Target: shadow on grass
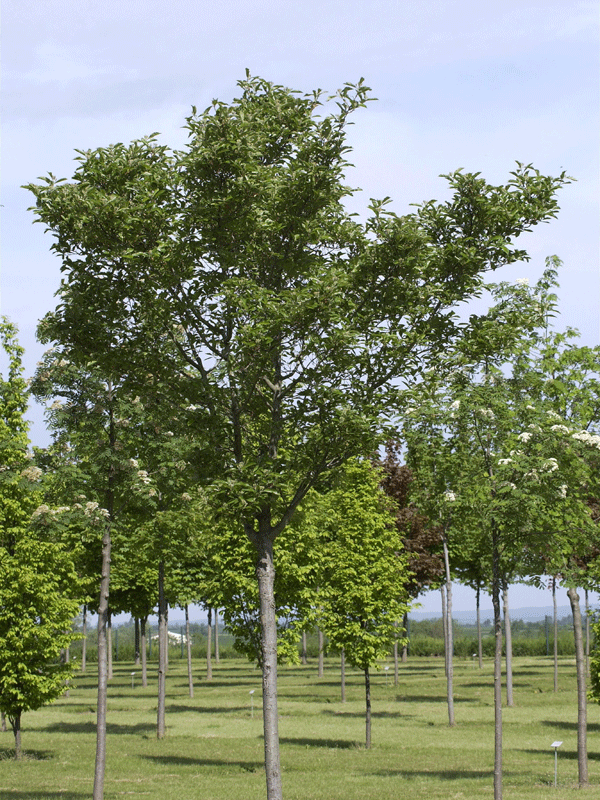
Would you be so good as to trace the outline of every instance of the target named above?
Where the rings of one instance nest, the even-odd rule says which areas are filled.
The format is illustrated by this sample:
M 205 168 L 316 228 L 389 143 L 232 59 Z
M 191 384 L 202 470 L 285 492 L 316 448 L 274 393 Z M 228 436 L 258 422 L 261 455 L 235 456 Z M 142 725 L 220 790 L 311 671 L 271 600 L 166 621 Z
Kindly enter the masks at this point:
M 558 761 L 562 759 L 572 761 L 577 761 L 578 759 L 577 749 L 567 750 L 560 748 L 558 751 Z M 553 749 L 549 748 L 544 748 L 542 749 L 522 749 L 523 752 L 538 756 L 545 755 L 552 759 L 554 758 Z M 592 761 L 596 762 L 600 761 L 600 753 L 588 752 L 588 761 Z
M 221 714 L 234 713 L 236 714 L 248 712 L 250 705 L 233 707 L 229 706 L 212 706 L 202 707 L 187 705 L 177 705 L 173 704 L 166 707 L 166 713 L 181 713 L 186 712 L 206 714 Z
M 173 755 L 142 755 L 141 758 L 159 764 L 177 766 L 188 766 L 192 767 L 207 766 L 207 767 L 214 766 L 226 768 L 238 768 L 243 771 L 253 773 L 264 769 L 262 761 L 239 761 L 223 759 L 215 759 L 197 758 Z
M 2 789 L 2 800 L 51 800 L 56 797 L 59 800 L 88 800 L 89 796 L 89 792 L 57 791 L 50 791 L 46 790 L 39 792 L 33 793 L 29 790 L 23 791 Z
M 54 757 L 54 753 L 50 751 L 35 750 L 29 749 L 23 749 L 22 754 L 22 761 L 45 761 L 50 760 Z M 0 762 L 9 761 L 17 763 L 14 758 L 14 748 L 0 748 Z
M 569 722 L 561 721 L 561 722 L 546 720 L 542 720 L 540 724 L 551 728 L 577 732 L 577 722 Z M 596 733 L 600 732 L 600 723 L 593 723 L 587 722 L 587 729 L 588 733 Z
M 76 722 L 57 722 L 38 729 L 50 733 L 83 733 L 96 734 L 96 721 L 74 723 Z M 133 725 L 123 725 L 111 723 L 107 723 L 107 734 L 111 735 L 116 734 L 126 734 L 131 735 L 140 734 L 156 730 L 156 725 L 149 723 L 140 723 Z
M 407 720 L 415 717 L 415 714 L 408 714 L 402 711 L 395 712 L 381 711 L 377 711 L 373 710 L 371 715 L 373 719 L 398 719 Z M 348 717 L 364 719 L 365 715 L 365 710 L 355 712 L 353 711 L 329 709 L 322 709 L 320 713 L 326 715 L 339 718 Z
M 449 781 L 470 779 L 477 780 L 485 779 L 489 780 L 493 779 L 493 770 L 417 770 L 395 769 L 373 771 L 371 774 L 383 777 L 390 777 L 395 776 L 407 778 L 430 778 Z M 510 774 L 504 771 L 503 775 L 506 777 Z
M 357 749 L 362 747 L 361 743 L 354 741 L 335 739 L 307 738 L 281 738 L 280 741 L 282 744 L 302 746 L 303 747 L 319 747 L 333 749 Z

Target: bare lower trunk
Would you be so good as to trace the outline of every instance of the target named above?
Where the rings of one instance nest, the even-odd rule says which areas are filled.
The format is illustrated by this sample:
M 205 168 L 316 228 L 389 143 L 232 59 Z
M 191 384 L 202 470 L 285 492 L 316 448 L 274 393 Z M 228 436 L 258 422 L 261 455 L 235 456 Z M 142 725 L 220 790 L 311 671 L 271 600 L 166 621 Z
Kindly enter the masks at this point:
M 446 621 L 447 625 L 446 638 L 446 646 L 447 702 L 449 726 L 453 727 L 455 723 L 453 692 L 453 633 L 452 610 L 452 583 L 449 562 L 449 556 L 446 537 L 444 535 L 443 545 L 444 559 L 446 575 Z
M 483 669 L 483 658 L 482 635 L 481 623 L 480 608 L 480 587 L 477 587 L 476 594 L 476 608 L 477 628 L 478 650 L 478 661 L 479 669 Z
M 554 635 L 553 649 L 554 671 L 554 692 L 558 692 L 558 622 L 557 609 L 556 586 L 556 578 L 553 576 L 552 583 L 553 609 L 553 627 Z
M 446 586 L 441 584 L 440 588 L 442 611 L 442 619 L 444 643 L 445 672 L 446 678 L 448 674 L 448 652 L 447 629 L 447 617 L 446 594 Z
M 345 651 L 342 647 L 341 654 L 341 702 L 345 704 L 346 698 L 346 693 L 345 688 L 346 690 L 345 677 Z
M 0 730 L 3 732 L 7 732 L 6 715 L 4 711 L 0 711 Z
M 83 635 L 82 642 L 81 670 L 82 673 L 85 673 L 86 669 L 87 653 L 87 605 L 83 605 L 83 622 L 82 631 Z
M 13 716 L 9 714 L 9 721 L 10 721 L 14 736 L 15 748 L 15 760 L 21 760 L 22 756 L 21 731 L 21 712 L 19 711 Z
M 134 658 L 135 666 L 140 666 L 140 620 L 136 615 L 134 622 Z
M 371 703 L 370 680 L 370 676 L 368 667 L 364 670 L 365 682 L 365 699 L 366 703 L 365 724 L 366 733 L 365 744 L 366 749 L 371 749 Z
M 301 656 L 301 661 L 303 665 L 307 665 L 307 637 L 306 632 L 304 629 L 302 632 Z
M 590 677 L 590 618 L 589 595 L 588 589 L 585 589 L 585 645 L 586 667 L 586 675 L 589 680 Z
M 147 645 L 146 638 L 147 640 L 146 630 L 147 616 L 145 616 L 140 619 L 141 649 L 142 684 L 143 688 L 147 686 Z
M 219 645 L 219 617 L 218 610 L 219 609 L 215 608 L 214 613 L 214 643 L 215 663 L 218 664 L 220 663 Z
M 399 661 L 398 634 L 398 623 L 394 621 L 395 632 L 395 636 L 393 649 L 394 667 L 394 686 L 398 687 L 399 671 Z
M 187 661 L 188 677 L 189 697 L 193 699 L 194 695 L 193 677 L 192 668 L 192 655 L 191 642 L 189 618 L 189 609 L 187 603 L 185 606 L 185 627 L 186 643 Z
M 494 786 L 494 800 L 502 800 L 502 693 L 501 689 L 502 649 L 502 626 L 500 596 L 500 568 L 499 535 L 494 524 L 492 536 L 492 598 L 494 613 L 495 648 L 494 665 L 494 693 L 495 727 Z
M 166 681 L 167 661 L 168 634 L 167 625 L 167 605 L 164 590 L 164 562 L 161 561 L 159 565 L 158 585 L 159 603 L 159 636 L 158 641 L 159 645 L 158 684 L 157 725 L 157 738 L 160 739 L 164 738 L 166 729 L 165 718 Z
M 97 703 L 97 732 L 93 800 L 103 800 L 104 794 L 104 782 L 106 755 L 106 722 L 107 700 L 108 671 L 107 656 L 107 633 L 109 612 L 108 607 L 109 599 L 111 542 L 110 527 L 107 525 L 104 531 L 102 545 L 102 567 L 98 613 L 98 680 Z
M 208 611 L 207 642 L 206 665 L 206 677 L 207 681 L 212 681 L 212 610 L 209 606 Z
M 507 707 L 514 707 L 512 664 L 512 635 L 509 609 L 508 590 L 505 586 L 503 592 L 503 602 L 505 633 L 505 649 L 506 671 L 506 683 Z
M 109 608 L 107 615 L 107 674 L 110 681 L 113 677 L 113 648 L 112 625 L 112 615 Z
M 409 636 L 410 638 L 409 625 L 409 620 L 408 613 L 404 613 L 404 619 L 403 624 L 405 637 L 405 641 L 403 645 L 401 657 L 402 663 L 406 663 L 408 658 Z M 396 686 L 397 684 L 397 675 L 396 677 Z
M 255 538 L 258 554 L 256 573 L 258 579 L 260 603 L 262 683 L 264 739 L 265 767 L 267 791 L 267 800 L 282 800 L 282 794 L 278 726 L 277 687 L 277 634 L 274 589 L 273 538 L 270 533 L 261 531 Z
M 569 597 L 573 615 L 573 624 L 575 647 L 577 679 L 578 711 L 577 736 L 578 766 L 578 778 L 580 787 L 588 786 L 587 727 L 587 701 L 586 678 L 585 659 L 583 643 L 582 624 L 578 594 L 575 588 L 569 588 L 567 593 Z
M 318 633 L 318 677 L 321 678 L 324 676 L 324 644 L 323 633 L 319 628 Z

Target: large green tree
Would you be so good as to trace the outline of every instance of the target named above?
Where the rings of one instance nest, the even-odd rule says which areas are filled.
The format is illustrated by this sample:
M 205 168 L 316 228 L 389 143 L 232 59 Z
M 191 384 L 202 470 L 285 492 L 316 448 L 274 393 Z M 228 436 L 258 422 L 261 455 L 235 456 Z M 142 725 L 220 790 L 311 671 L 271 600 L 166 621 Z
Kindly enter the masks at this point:
M 187 118 L 188 143 L 181 152 L 171 152 L 154 137 L 82 153 L 73 179 L 66 183 L 51 176 L 30 188 L 36 197 L 35 215 L 56 236 L 52 248 L 61 258 L 64 277 L 58 307 L 42 324 L 45 337 L 67 343 L 80 359 L 96 359 L 109 374 L 127 375 L 141 395 L 152 394 L 157 384 L 168 388 L 173 403 L 195 409 L 195 427 L 213 435 L 209 447 L 219 504 L 237 519 L 254 548 L 261 606 L 265 766 L 269 800 L 281 798 L 276 691 L 276 624 L 273 599 L 273 545 L 310 489 L 351 456 L 372 451 L 382 411 L 390 408 L 393 377 L 412 378 L 430 363 L 445 341 L 458 330 L 453 307 L 480 290 L 483 272 L 527 257 L 513 238 L 557 214 L 556 192 L 566 177 L 544 177 L 528 166 L 519 165 L 505 186 L 490 186 L 480 176 L 458 172 L 448 177 L 452 197 L 444 203 L 429 202 L 403 218 L 386 212 L 385 202 L 372 202 L 371 217 L 364 225 L 346 211 L 347 128 L 351 114 L 366 104 L 369 89 L 362 83 L 347 85 L 331 99 L 317 92 L 304 95 L 250 76 L 240 83 L 241 95 L 229 104 L 218 101 Z

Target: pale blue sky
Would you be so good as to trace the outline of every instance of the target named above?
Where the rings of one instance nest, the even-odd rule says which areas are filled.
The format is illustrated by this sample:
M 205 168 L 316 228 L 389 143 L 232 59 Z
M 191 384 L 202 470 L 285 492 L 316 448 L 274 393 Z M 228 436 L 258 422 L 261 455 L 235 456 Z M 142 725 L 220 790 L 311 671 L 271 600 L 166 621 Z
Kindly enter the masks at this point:
M 19 325 L 29 373 L 42 353 L 33 336 L 38 318 L 51 308 L 59 280 L 58 262 L 49 252 L 51 240 L 26 210 L 32 199 L 19 186 L 49 172 L 65 178 L 72 176 L 74 151 L 128 140 L 159 130 L 173 147 L 184 143 L 182 124 L 192 105 L 203 108 L 215 97 L 230 100 L 245 70 L 305 92 L 318 87 L 333 91 L 346 82 L 364 77 L 378 101 L 356 115 L 350 138 L 355 168 L 348 176 L 349 183 L 364 190 L 352 200 L 353 210 L 364 211 L 370 197 L 391 196 L 399 214 L 409 210 L 409 204 L 444 196 L 445 185 L 438 175 L 461 167 L 481 173 L 492 182 L 505 182 L 516 160 L 532 163 L 542 171 L 556 175 L 564 169 L 578 181 L 561 192 L 562 213 L 556 222 L 541 227 L 524 242 L 533 260 L 496 275 L 497 279 L 538 278 L 548 255 L 556 254 L 564 260 L 561 293 L 562 323 L 580 327 L 586 344 L 599 344 L 598 191 L 598 17 L 596 0 L 508 0 L 486 3 L 475 0 L 327 0 L 290 3 L 272 0 L 207 0 L 201 3 L 148 0 L 4 0 L 2 27 L 2 242 L 1 311 Z M 36 420 L 33 439 L 43 441 L 43 426 Z

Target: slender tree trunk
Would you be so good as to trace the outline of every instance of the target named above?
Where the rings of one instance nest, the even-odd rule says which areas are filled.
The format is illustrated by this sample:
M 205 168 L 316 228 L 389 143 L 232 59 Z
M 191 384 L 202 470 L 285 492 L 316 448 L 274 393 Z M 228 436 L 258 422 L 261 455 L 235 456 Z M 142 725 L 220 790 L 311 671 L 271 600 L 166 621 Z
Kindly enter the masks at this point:
M 193 677 L 192 668 L 192 653 L 189 618 L 189 609 L 187 603 L 185 606 L 185 629 L 186 641 L 187 663 L 188 675 L 189 697 L 193 699 L 194 695 Z
M 504 585 L 503 592 L 503 604 L 504 616 L 505 638 L 506 681 L 507 707 L 514 707 L 512 664 L 512 636 L 508 595 L 508 589 Z
M 345 651 L 342 647 L 341 654 L 341 702 L 344 703 L 346 702 L 346 693 L 345 670 Z
M 449 561 L 449 556 L 446 537 L 444 534 L 443 544 L 443 548 L 446 577 L 446 617 L 447 623 L 446 640 L 447 654 L 446 652 L 447 695 L 448 717 L 450 728 L 455 725 L 454 703 L 453 696 L 453 632 L 452 609 L 452 584 Z
M 6 715 L 4 711 L 0 711 L 0 730 L 3 732 L 7 732 Z
M 82 645 L 81 668 L 81 672 L 85 673 L 86 669 L 87 653 L 87 606 L 88 605 L 84 604 L 83 609 L 83 627 L 82 634 L 83 632 Z
M 265 767 L 267 791 L 267 800 L 282 800 L 282 789 L 278 727 L 277 688 L 277 634 L 274 589 L 273 536 L 268 532 L 262 531 L 254 537 L 258 550 L 257 569 L 260 603 L 262 683 Z
M 146 631 L 147 615 L 140 619 L 141 649 L 142 684 L 143 688 L 147 686 L 147 637 Z
M 407 663 L 408 657 L 408 651 L 410 638 L 409 625 L 409 619 L 407 611 L 404 615 L 403 625 L 405 636 L 405 642 L 403 645 L 401 657 L 402 663 Z
M 207 629 L 207 645 L 206 664 L 207 670 L 206 677 L 207 681 L 212 681 L 212 610 L 209 606 L 207 620 L 208 624 Z
M 443 583 L 440 587 L 442 611 L 442 622 L 443 626 L 444 648 L 445 670 L 446 678 L 448 674 L 448 649 L 447 632 L 448 628 L 447 621 L 446 589 L 446 587 Z
M 102 544 L 102 566 L 100 590 L 100 599 L 98 609 L 98 654 L 97 658 L 98 672 L 97 713 L 97 732 L 93 800 L 103 800 L 104 794 L 104 782 L 106 755 L 106 721 L 108 674 L 107 651 L 107 633 L 109 612 L 108 608 L 109 598 L 110 574 L 111 539 L 110 525 L 105 525 Z
M 501 587 L 500 568 L 499 533 L 494 523 L 492 523 L 492 598 L 494 613 L 495 648 L 494 665 L 494 693 L 495 727 L 494 786 L 494 800 L 502 800 L 502 687 L 501 680 L 502 658 L 502 625 L 500 595 Z
M 589 597 L 589 593 L 588 589 L 585 589 L 585 644 L 586 666 L 586 675 L 589 680 L 590 677 L 590 618 Z
M 480 597 L 481 591 L 478 585 L 476 592 L 476 608 L 477 628 L 478 650 L 478 661 L 479 669 L 483 669 L 483 658 L 482 635 L 481 623 L 480 604 Z
M 135 666 L 140 666 L 140 619 L 136 616 L 134 620 L 134 648 L 135 652 L 134 655 L 135 662 Z
M 21 728 L 21 712 L 19 711 L 13 716 L 9 715 L 9 719 L 13 731 L 15 744 L 15 760 L 22 760 Z
M 587 735 L 587 695 L 585 662 L 579 596 L 575 588 L 569 588 L 567 593 L 570 601 L 573 617 L 573 625 L 575 645 L 577 680 L 578 710 L 577 739 L 578 763 L 578 778 L 580 787 L 585 787 L 589 785 L 588 776 Z
M 64 656 L 65 664 L 70 663 L 70 648 L 68 644 L 64 651 Z M 64 696 L 68 698 L 70 695 L 70 682 L 68 678 L 65 682 L 65 689 Z
M 164 739 L 166 727 L 165 718 L 166 682 L 168 637 L 167 622 L 167 605 L 164 590 L 164 563 L 162 560 L 159 565 L 158 580 L 159 608 L 159 636 L 158 641 L 159 645 L 158 682 L 157 728 L 157 739 Z
M 305 630 L 303 630 L 302 633 L 301 656 L 301 661 L 303 665 L 307 665 L 307 635 Z
M 395 635 L 394 644 L 393 648 L 394 668 L 394 686 L 397 687 L 399 680 L 399 660 L 398 635 L 398 623 L 394 621 Z
M 558 692 L 558 623 L 557 608 L 556 585 L 556 577 L 552 577 L 552 584 L 553 610 L 553 651 L 554 673 L 554 693 Z
M 107 615 L 107 670 L 108 680 L 113 679 L 113 647 L 112 624 L 112 614 L 109 608 Z
M 322 631 L 318 628 L 318 677 L 321 678 L 324 676 L 324 640 Z
M 370 677 L 368 666 L 364 671 L 365 679 L 365 695 L 366 705 L 365 724 L 366 732 L 365 745 L 366 749 L 371 749 L 371 702 Z
M 220 663 L 219 645 L 219 617 L 218 610 L 219 609 L 215 608 L 214 613 L 214 635 L 215 657 L 215 663 L 218 664 Z

